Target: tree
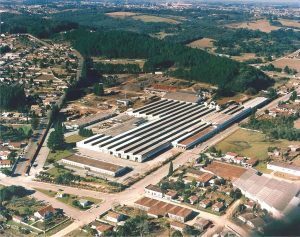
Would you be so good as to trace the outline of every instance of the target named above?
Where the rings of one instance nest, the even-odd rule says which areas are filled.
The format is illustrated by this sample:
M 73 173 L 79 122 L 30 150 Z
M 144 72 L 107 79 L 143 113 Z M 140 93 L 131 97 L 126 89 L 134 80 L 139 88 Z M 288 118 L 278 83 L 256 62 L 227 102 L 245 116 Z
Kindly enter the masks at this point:
M 103 96 L 104 94 L 104 88 L 103 83 L 98 83 L 97 84 L 96 83 L 94 87 L 93 91 L 94 89 L 94 94 L 98 96 Z
M 37 117 L 33 117 L 31 120 L 31 125 L 34 130 L 36 130 L 37 129 L 40 122 L 39 118 Z
M 79 133 L 78 134 L 83 137 L 89 137 L 93 135 L 93 134 L 92 130 L 80 127 L 82 128 L 79 129 Z
M 64 136 L 63 127 L 61 122 L 57 122 L 56 127 L 55 125 L 55 130 L 50 133 L 47 143 L 48 148 L 52 151 L 59 150 L 61 150 L 65 148 L 65 141 Z
M 295 91 L 293 91 L 289 99 L 289 100 L 294 101 L 297 99 L 297 92 Z
M 168 177 L 172 176 L 173 172 L 174 172 L 173 168 L 173 164 L 171 160 L 168 173 Z
M 173 232 L 171 236 L 174 237 L 183 237 L 182 233 L 178 230 L 177 230 Z

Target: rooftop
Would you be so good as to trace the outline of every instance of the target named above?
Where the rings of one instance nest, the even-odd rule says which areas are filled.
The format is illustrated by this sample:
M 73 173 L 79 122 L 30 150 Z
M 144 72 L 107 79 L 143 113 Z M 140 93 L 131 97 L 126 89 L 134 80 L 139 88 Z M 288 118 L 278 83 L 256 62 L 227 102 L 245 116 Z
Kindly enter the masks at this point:
M 124 168 L 124 167 L 109 163 L 98 160 L 93 159 L 80 156 L 76 155 L 72 155 L 63 159 L 64 160 L 79 163 L 87 166 L 94 167 L 101 169 L 107 170 L 109 171 L 116 172 Z

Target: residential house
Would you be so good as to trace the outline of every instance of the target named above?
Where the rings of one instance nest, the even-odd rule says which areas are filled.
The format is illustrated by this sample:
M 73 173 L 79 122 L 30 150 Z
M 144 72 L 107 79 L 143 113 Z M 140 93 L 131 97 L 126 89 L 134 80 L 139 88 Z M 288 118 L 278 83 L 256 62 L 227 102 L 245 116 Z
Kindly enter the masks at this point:
M 36 212 L 34 213 L 34 217 L 38 219 L 43 221 L 44 220 L 52 216 L 56 213 L 55 209 L 51 206 L 53 205 L 50 205 L 46 206 L 42 208 Z
M 188 225 L 175 221 L 174 221 L 170 223 L 170 228 L 174 229 L 175 230 L 179 230 L 177 231 L 183 232 L 184 230 L 187 226 Z
M 253 167 L 253 166 L 257 165 L 258 161 L 258 160 L 253 158 L 249 158 L 245 160 L 243 164 L 244 167 L 249 168 Z
M 262 230 L 265 224 L 265 222 L 262 218 L 258 217 L 256 217 L 252 219 L 247 221 L 246 223 L 249 227 L 257 229 L 260 231 Z
M 250 210 L 254 210 L 253 209 L 256 205 L 256 203 L 254 201 L 250 200 L 248 201 L 243 205 L 248 209 Z
M 8 168 L 12 166 L 12 162 L 9 160 L 0 160 L 0 168 Z
M 2 147 L 1 146 L 0 155 L 0 159 L 5 160 L 6 160 L 11 152 L 11 151 L 4 149 L 2 151 Z
M 144 188 L 144 191 L 145 195 L 156 197 L 163 198 L 163 192 L 160 187 L 159 187 L 156 185 L 149 184 L 148 186 Z
M 236 157 L 239 155 L 233 152 L 227 152 L 223 158 L 225 161 L 229 162 L 236 158 Z
M 194 205 L 194 204 L 198 203 L 198 197 L 194 195 L 193 195 L 188 198 L 190 203 L 190 204 Z
M 288 148 L 289 148 L 291 152 L 296 152 L 300 151 L 300 145 L 289 145 Z
M 14 215 L 13 217 L 12 215 L 12 220 L 17 223 L 21 223 L 25 221 L 25 217 L 20 216 L 16 215 Z
M 232 160 L 233 163 L 238 164 L 239 164 L 239 165 L 243 163 L 245 159 L 245 157 L 237 156 L 238 157 L 234 157 Z
M 58 193 L 57 191 L 56 198 L 63 198 L 66 194 L 63 192 L 59 191 Z
M 244 213 L 238 216 L 238 219 L 242 221 L 244 223 L 248 223 L 246 222 L 252 219 L 253 219 L 257 217 L 251 212 L 247 212 L 245 213 Z
M 91 228 L 97 231 L 98 235 L 101 235 L 106 232 L 109 231 L 113 230 L 114 227 L 108 224 L 97 221 L 93 221 L 90 225 L 91 225 Z
M 223 202 L 217 202 L 212 206 L 212 210 L 216 212 L 222 212 L 220 211 L 224 210 L 225 206 Z
M 211 206 L 212 202 L 208 199 L 206 199 L 202 200 L 199 204 L 199 206 L 206 209 L 207 208 L 210 206 Z
M 164 196 L 165 199 L 171 201 L 169 200 L 173 200 L 177 198 L 178 197 L 178 193 L 174 190 L 169 190 Z
M 211 223 L 210 221 L 205 219 L 201 217 L 197 217 L 195 223 L 194 222 L 194 227 L 202 231 L 204 231 Z
M 78 202 L 80 206 L 82 206 L 84 208 L 88 206 L 89 206 L 90 202 L 88 200 L 84 199 L 80 199 Z
M 214 179 L 215 176 L 213 174 L 209 173 L 205 173 L 207 172 L 203 173 L 198 177 L 196 181 L 197 181 L 198 185 L 204 187 L 209 185 L 211 180 Z
M 181 222 L 186 222 L 192 216 L 193 212 L 191 209 L 185 208 L 178 206 L 176 206 L 168 211 L 168 217 L 172 219 Z
M 109 211 L 106 216 L 106 220 L 114 223 L 118 223 L 125 220 L 126 218 L 126 216 L 120 213 L 115 212 L 113 211 Z

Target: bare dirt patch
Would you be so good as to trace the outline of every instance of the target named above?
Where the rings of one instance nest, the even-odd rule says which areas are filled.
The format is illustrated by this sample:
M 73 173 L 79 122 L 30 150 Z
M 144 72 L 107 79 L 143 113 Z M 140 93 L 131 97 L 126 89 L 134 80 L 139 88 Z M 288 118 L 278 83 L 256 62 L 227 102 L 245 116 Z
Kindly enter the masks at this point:
M 241 54 L 240 56 L 233 56 L 232 58 L 238 61 L 243 62 L 248 60 L 251 59 L 257 58 L 255 53 L 243 53 L 245 54 Z
M 297 70 L 298 73 L 295 75 L 300 76 L 300 58 L 284 58 L 282 59 L 281 59 L 277 61 L 272 62 L 272 63 L 275 67 L 284 68 L 285 66 L 289 66 L 287 67 Z
M 277 26 L 272 26 L 269 22 L 268 20 L 264 19 L 263 20 L 259 20 L 251 22 L 245 22 L 234 24 L 227 25 L 228 27 L 235 28 L 246 28 L 252 30 L 260 30 L 260 31 L 268 33 L 272 31 L 273 30 L 277 30 L 281 28 Z
M 187 45 L 193 48 L 212 48 L 213 46 L 213 44 L 214 40 L 210 38 L 203 38 L 192 42 L 189 44 Z
M 204 169 L 211 171 L 218 176 L 222 177 L 225 179 L 229 180 L 233 180 L 240 177 L 247 169 L 237 166 L 229 164 L 227 164 L 219 162 L 214 162 L 210 164 Z
M 280 19 L 279 21 L 282 25 L 290 27 L 293 27 L 300 28 L 300 21 L 294 20 Z
M 125 12 L 119 11 L 121 12 L 115 12 L 107 13 L 105 14 L 111 17 L 122 18 L 133 16 L 138 14 L 137 13 L 131 12 Z

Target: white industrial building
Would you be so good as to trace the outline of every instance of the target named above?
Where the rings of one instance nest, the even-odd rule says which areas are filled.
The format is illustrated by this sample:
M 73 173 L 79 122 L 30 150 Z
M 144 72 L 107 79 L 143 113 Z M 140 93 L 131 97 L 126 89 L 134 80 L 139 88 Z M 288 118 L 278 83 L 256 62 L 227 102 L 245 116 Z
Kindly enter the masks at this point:
M 124 167 L 117 165 L 90 158 L 85 157 L 76 155 L 72 155 L 70 156 L 62 159 L 61 162 L 67 165 L 78 167 L 86 170 L 115 177 L 121 175 L 122 173 L 126 171 L 126 167 Z
M 251 113 L 252 109 L 268 101 L 269 100 L 263 97 L 259 97 L 247 102 L 244 106 L 238 105 L 232 106 L 220 112 L 218 105 L 212 104 L 200 104 L 184 101 L 169 99 L 163 99 L 135 110 L 130 110 L 126 113 L 132 116 L 143 118 L 150 121 L 139 126 L 115 136 L 103 134 L 98 134 L 77 143 L 77 147 L 99 152 L 110 154 L 120 158 L 142 162 L 173 146 L 180 147 L 187 149 L 204 141 L 229 126 L 233 123 L 245 117 Z
M 286 164 L 288 163 L 274 161 L 274 162 L 269 163 L 267 164 L 267 168 L 274 171 L 278 171 L 283 173 L 292 174 L 290 175 L 300 176 L 300 167 L 294 165 Z
M 262 208 L 273 214 L 274 218 L 281 218 L 297 208 L 299 209 L 298 212 L 300 211 L 300 200 L 299 193 L 300 189 L 299 185 L 280 180 L 274 178 L 270 178 L 263 175 L 258 175 L 256 170 L 248 170 L 244 173 L 237 179 L 233 181 L 233 185 L 235 188 L 239 188 L 244 195 L 258 203 Z

